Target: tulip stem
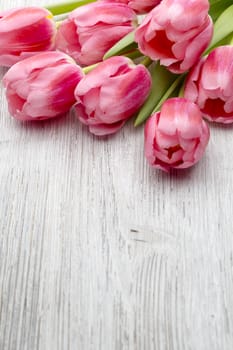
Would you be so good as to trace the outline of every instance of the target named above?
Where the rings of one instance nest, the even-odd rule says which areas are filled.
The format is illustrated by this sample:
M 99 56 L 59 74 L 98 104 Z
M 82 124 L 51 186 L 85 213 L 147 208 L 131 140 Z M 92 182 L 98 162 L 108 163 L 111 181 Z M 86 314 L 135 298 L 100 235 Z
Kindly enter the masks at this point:
M 82 69 L 85 75 L 86 74 L 87 74 L 99 65 L 99 63 L 102 63 L 100 62 L 93 64 L 82 68 Z M 142 56 L 139 50 L 136 50 L 132 52 L 124 55 L 125 56 L 134 59 L 132 58 L 137 58 L 141 56 Z
M 85 74 L 89 73 L 91 71 L 96 67 L 97 67 L 99 63 L 94 64 L 89 66 L 85 66 L 87 67 L 82 68 L 82 70 L 84 73 Z
M 158 112 L 164 102 L 169 98 L 176 89 L 182 80 L 184 78 L 185 74 L 183 74 L 177 77 L 177 78 L 172 84 L 155 107 L 152 113 Z
M 178 97 L 182 98 L 183 96 L 184 98 L 184 93 L 185 83 L 185 79 L 184 81 L 180 88 L 178 95 Z
M 141 57 L 142 57 L 142 53 L 137 49 L 136 49 L 132 51 L 131 52 L 122 54 L 124 56 L 129 58 L 133 60 L 134 59 Z
M 97 1 L 95 0 L 78 0 L 74 1 L 69 1 L 46 6 L 44 7 L 48 10 L 55 16 L 56 15 L 58 15 L 72 11 L 77 8 L 84 5 Z
M 154 109 L 158 104 L 166 92 L 177 78 L 177 75 L 170 73 L 166 68 L 162 66 L 157 62 L 156 64 L 152 64 L 149 70 L 150 70 L 152 81 L 151 91 L 147 99 L 144 104 L 141 108 L 136 118 L 134 125 L 136 127 L 143 123 L 152 113 Z
M 65 13 L 63 14 L 54 16 L 53 18 L 56 23 L 57 27 L 58 26 L 66 19 L 67 19 L 69 13 Z
M 153 62 L 150 58 L 146 56 L 147 57 L 143 57 L 145 58 L 139 63 L 141 64 L 145 66 L 145 67 L 149 67 Z
M 116 43 L 116 44 L 107 51 L 104 56 L 103 59 L 104 60 L 113 56 L 120 55 L 128 54 L 129 53 L 133 50 L 138 48 L 138 46 L 134 40 L 134 34 L 135 30 L 133 30 Z

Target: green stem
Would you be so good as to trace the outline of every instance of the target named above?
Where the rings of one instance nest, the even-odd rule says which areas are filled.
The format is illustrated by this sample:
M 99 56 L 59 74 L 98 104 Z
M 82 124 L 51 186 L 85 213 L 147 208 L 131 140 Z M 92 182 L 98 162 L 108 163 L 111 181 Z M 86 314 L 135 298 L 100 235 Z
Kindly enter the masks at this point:
M 58 15 L 54 16 L 53 17 L 54 21 L 58 24 L 62 23 L 64 20 L 68 18 L 69 13 L 65 13 L 63 14 Z
M 145 67 L 149 67 L 153 62 L 149 57 L 145 56 L 145 58 L 139 63 L 141 64 L 145 66 Z
M 152 82 L 151 90 L 149 95 L 147 99 L 139 111 L 134 124 L 136 127 L 143 123 L 152 113 L 154 109 L 162 99 L 164 95 L 174 82 L 177 78 L 177 75 L 170 73 L 166 68 L 162 66 L 157 62 L 156 64 L 152 64 L 149 70 L 151 74 Z
M 185 79 L 181 86 L 179 90 L 178 97 L 182 97 L 180 98 L 184 97 L 184 93 L 185 83 Z
M 93 70 L 94 68 L 98 66 L 99 63 L 94 64 L 89 66 L 85 66 L 87 67 L 82 68 L 83 72 L 86 74 Z
M 69 12 L 79 7 L 96 1 L 97 0 L 77 0 L 75 1 L 71 1 L 45 6 L 45 8 L 51 12 L 54 16 L 57 15 Z
M 128 54 L 129 53 L 133 50 L 137 49 L 138 47 L 134 40 L 134 34 L 135 30 L 133 30 L 125 36 L 120 40 L 112 47 L 106 52 L 103 58 L 104 60 L 113 56 L 120 55 Z
M 137 49 L 134 50 L 128 53 L 122 54 L 122 55 L 131 59 L 132 59 L 132 60 L 143 56 L 141 52 Z
M 179 76 L 178 77 L 172 84 L 163 96 L 159 102 L 155 107 L 152 113 L 154 113 L 158 111 L 162 105 L 171 95 L 178 86 L 182 80 L 184 78 L 185 74 L 183 74 Z

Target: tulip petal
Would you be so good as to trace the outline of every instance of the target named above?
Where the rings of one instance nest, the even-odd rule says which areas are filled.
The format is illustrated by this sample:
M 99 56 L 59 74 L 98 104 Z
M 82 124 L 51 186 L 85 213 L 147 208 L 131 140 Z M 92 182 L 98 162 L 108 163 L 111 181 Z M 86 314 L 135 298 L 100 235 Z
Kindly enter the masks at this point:
M 161 111 L 154 114 L 147 120 L 145 128 L 145 155 L 150 165 L 161 170 L 168 171 L 172 168 L 186 168 L 195 164 L 202 156 L 209 140 L 209 130 L 207 125 L 202 118 L 199 108 L 192 102 L 184 98 L 169 98 L 162 106 Z
M 166 66 L 172 73 L 182 73 L 190 69 L 207 47 L 211 39 L 213 32 L 213 24 L 208 14 L 209 4 L 207 0 L 188 1 L 186 0 L 164 0 L 150 12 L 136 30 L 135 35 L 135 40 L 138 44 L 140 50 L 144 55 L 148 56 L 153 60 L 160 60 L 161 65 Z
M 129 8 L 126 4 L 101 1 L 99 1 L 82 7 L 80 7 L 70 13 L 67 20 L 64 21 L 58 29 L 58 34 L 56 40 L 56 48 L 61 51 L 68 53 L 75 59 L 77 63 L 85 66 L 90 65 L 103 60 L 105 53 L 129 33 L 133 31 L 136 21 L 136 16 L 133 10 Z M 69 36 L 69 32 L 71 25 L 72 22 L 72 33 L 70 38 Z M 74 37 L 76 37 L 76 45 Z
M 76 114 L 80 121 L 89 126 L 89 131 L 99 135 L 113 133 L 123 126 L 125 120 L 129 118 L 134 114 L 147 98 L 151 87 L 151 77 L 144 65 L 135 65 L 132 61 L 125 57 L 121 56 L 116 56 L 108 59 L 99 64 L 79 82 L 75 90 L 76 102 L 75 108 Z
M 16 118 L 22 120 L 39 120 L 51 118 L 58 116 L 67 112 L 75 102 L 74 89 L 83 76 L 81 68 L 71 62 L 69 57 L 64 54 L 55 52 L 49 53 L 42 53 L 19 62 L 10 68 L 3 78 L 4 85 L 6 89 L 6 94 L 8 102 L 8 107 L 11 114 Z

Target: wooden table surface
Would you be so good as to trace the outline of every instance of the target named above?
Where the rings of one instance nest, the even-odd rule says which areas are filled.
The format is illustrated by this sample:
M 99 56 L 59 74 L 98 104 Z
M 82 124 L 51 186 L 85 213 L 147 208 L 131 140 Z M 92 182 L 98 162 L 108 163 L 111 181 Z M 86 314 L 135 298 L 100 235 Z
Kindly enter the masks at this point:
M 0 350 L 233 350 L 233 206 L 232 202 L 233 184 L 233 127 L 211 126 L 211 138 L 205 157 L 193 169 L 167 174 L 150 169 L 143 156 L 143 128 L 134 129 L 132 120 L 115 136 L 102 139 L 92 136 L 72 115 L 52 121 L 37 123 L 20 123 L 9 116 L 4 92 L 1 84 L 0 97 L 1 126 L 0 131 Z M 29 0 L 0 1 L 1 9 L 32 4 Z M 1 67 L 0 74 L 1 80 L 7 69 Z M 38 5 L 40 1 L 34 0 L 33 5 Z

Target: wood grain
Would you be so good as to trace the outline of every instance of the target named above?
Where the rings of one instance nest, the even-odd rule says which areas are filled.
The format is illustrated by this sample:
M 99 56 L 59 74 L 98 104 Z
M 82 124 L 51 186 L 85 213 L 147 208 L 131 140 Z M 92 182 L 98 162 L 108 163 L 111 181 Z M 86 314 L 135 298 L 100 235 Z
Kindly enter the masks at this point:
M 1 87 L 0 189 L 0 350 L 225 350 L 233 350 L 233 233 L 233 167 L 232 163 L 233 127 L 211 127 L 211 139 L 206 155 L 199 164 L 192 169 L 167 175 L 149 168 L 143 156 L 143 128 L 134 129 L 131 121 L 119 134 L 102 140 L 92 136 L 72 116 L 38 124 L 21 124 L 9 117 L 3 90 Z M 6 3 L 0 0 L 1 8 L 29 5 L 30 1 L 12 0 Z M 0 68 L 1 79 L 7 69 Z

